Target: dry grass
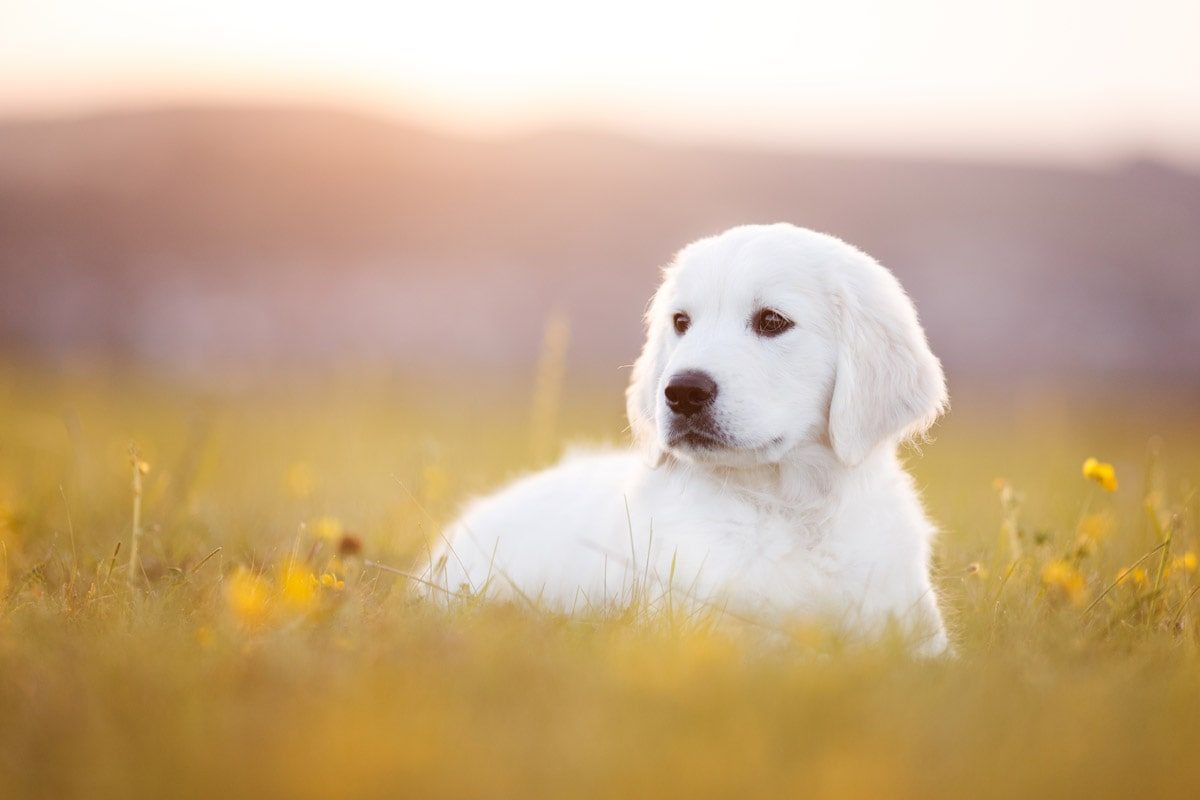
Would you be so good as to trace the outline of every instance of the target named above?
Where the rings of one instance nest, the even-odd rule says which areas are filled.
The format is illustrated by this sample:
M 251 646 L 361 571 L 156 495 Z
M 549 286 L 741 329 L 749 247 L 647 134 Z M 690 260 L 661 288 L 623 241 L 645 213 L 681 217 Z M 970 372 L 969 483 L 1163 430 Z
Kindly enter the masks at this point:
M 912 462 L 932 513 L 946 528 L 938 550 L 940 581 L 960 652 L 956 660 L 921 664 L 887 646 L 849 652 L 821 631 L 797 626 L 789 642 L 763 645 L 717 617 L 685 623 L 633 614 L 567 620 L 529 610 L 462 603 L 447 612 L 412 600 L 401 578 L 363 563 L 409 564 L 463 497 L 530 463 L 529 401 L 518 392 L 445 392 L 361 376 L 313 382 L 280 379 L 265 387 L 215 393 L 103 373 L 56 378 L 11 366 L 0 372 L 0 782 L 5 797 L 603 797 L 792 796 L 831 797 L 1194 796 L 1200 735 L 1200 573 L 1195 572 L 1200 431 L 1184 413 L 1112 414 L 1039 399 L 1027 413 L 999 415 L 962 397 L 934 444 Z M 599 408 L 569 391 L 562 406 L 577 411 L 557 426 L 570 435 L 620 434 L 620 391 Z M 1121 487 L 1110 494 L 1079 473 L 1088 455 L 1114 462 Z M 139 557 L 129 573 L 135 494 L 141 499 Z M 130 460 L 131 443 L 149 467 L 143 475 Z

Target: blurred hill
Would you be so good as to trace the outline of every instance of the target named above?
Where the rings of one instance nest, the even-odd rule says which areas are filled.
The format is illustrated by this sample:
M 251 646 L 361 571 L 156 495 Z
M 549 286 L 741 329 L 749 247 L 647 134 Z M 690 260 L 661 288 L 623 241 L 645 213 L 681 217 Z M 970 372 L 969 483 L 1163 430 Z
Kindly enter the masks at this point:
M 0 348 L 53 355 L 92 353 L 128 356 L 182 369 L 320 360 L 386 360 L 405 367 L 444 363 L 508 368 L 533 362 L 546 312 L 563 307 L 572 319 L 572 368 L 609 371 L 634 359 L 641 336 L 639 319 L 661 266 L 684 242 L 740 222 L 785 220 L 834 233 L 867 249 L 895 271 L 918 303 L 935 349 L 957 376 L 993 382 L 1139 380 L 1192 385 L 1200 379 L 1200 177 L 1145 160 L 1103 170 L 924 161 L 665 145 L 584 131 L 559 131 L 500 141 L 467 141 L 355 114 L 310 109 L 192 108 L 0 124 Z

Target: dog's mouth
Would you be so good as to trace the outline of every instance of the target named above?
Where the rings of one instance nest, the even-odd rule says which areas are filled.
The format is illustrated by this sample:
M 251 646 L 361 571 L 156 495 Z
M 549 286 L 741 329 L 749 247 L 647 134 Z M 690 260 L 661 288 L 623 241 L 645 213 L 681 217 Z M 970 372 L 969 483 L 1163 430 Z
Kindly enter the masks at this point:
M 671 446 L 685 446 L 697 449 L 723 449 L 728 446 L 724 439 L 703 431 L 689 430 L 671 440 Z
M 681 420 L 672 426 L 666 441 L 667 448 L 681 452 L 689 452 L 703 459 L 734 457 L 754 461 L 761 457 L 771 455 L 785 443 L 785 437 L 777 436 L 763 442 L 745 443 L 732 439 L 723 431 L 708 421 L 687 421 Z
M 667 444 L 671 447 L 684 447 L 694 449 L 709 450 L 724 449 L 730 446 L 728 438 L 717 427 L 707 420 L 698 420 L 690 419 L 677 421 L 672 426 Z

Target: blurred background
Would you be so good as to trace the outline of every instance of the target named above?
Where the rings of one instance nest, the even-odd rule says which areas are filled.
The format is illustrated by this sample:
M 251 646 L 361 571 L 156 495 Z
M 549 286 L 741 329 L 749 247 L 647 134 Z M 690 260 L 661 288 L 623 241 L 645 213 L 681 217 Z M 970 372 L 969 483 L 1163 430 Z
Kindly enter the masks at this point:
M 833 233 L 877 255 L 909 289 L 958 393 L 1148 389 L 1163 396 L 1196 396 L 1200 367 L 1200 4 L 1170 0 L 1129 3 L 1023 0 L 1002 4 L 939 0 L 648 4 L 621 1 L 586 7 L 536 0 L 503 3 L 87 2 L 0 3 L 0 351 L 29 364 L 123 363 L 190 378 L 264 370 L 363 367 L 409 373 L 533 374 L 547 319 L 557 313 L 569 324 L 568 377 L 621 384 L 641 340 L 640 316 L 662 266 L 683 243 L 734 224 L 783 220 Z
M 0 794 L 6 797 L 712 797 L 1195 797 L 1200 564 L 1200 6 L 1198 0 L 854 0 L 393 2 L 265 0 L 0 0 Z M 557 456 L 566 441 L 624 438 L 623 387 L 642 340 L 641 317 L 662 265 L 685 243 L 739 223 L 785 221 L 834 233 L 876 255 L 907 286 L 949 375 L 953 407 L 930 446 L 904 453 L 939 536 L 932 566 L 961 660 L 912 664 L 890 648 L 844 651 L 807 624 L 738 645 L 720 613 L 681 620 L 674 607 L 589 610 L 579 623 L 466 601 L 447 615 L 414 600 L 399 572 L 423 573 L 433 543 L 465 499 Z M 1103 487 L 1079 473 L 1090 456 L 1116 471 Z

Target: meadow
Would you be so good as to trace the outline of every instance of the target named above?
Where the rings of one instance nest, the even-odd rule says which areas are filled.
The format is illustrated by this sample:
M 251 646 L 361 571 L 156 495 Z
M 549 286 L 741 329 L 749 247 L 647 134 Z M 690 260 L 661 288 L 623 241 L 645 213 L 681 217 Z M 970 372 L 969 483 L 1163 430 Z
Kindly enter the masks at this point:
M 405 576 L 462 501 L 523 470 L 548 463 L 565 442 L 624 439 L 620 379 L 568 382 L 565 392 L 530 398 L 533 381 L 489 387 L 370 371 L 264 377 L 204 386 L 98 365 L 52 370 L 9 359 L 0 370 L 0 797 L 275 797 L 554 798 L 1194 796 L 1200 781 L 1200 571 L 1200 426 L 1189 404 L 1157 397 L 984 390 L 960 395 L 930 443 L 907 455 L 931 515 L 943 527 L 936 554 L 938 581 L 958 652 L 953 659 L 915 661 L 891 643 L 855 648 L 801 622 L 767 645 L 718 613 L 681 620 L 644 605 L 567 619 L 530 607 L 421 601 Z

